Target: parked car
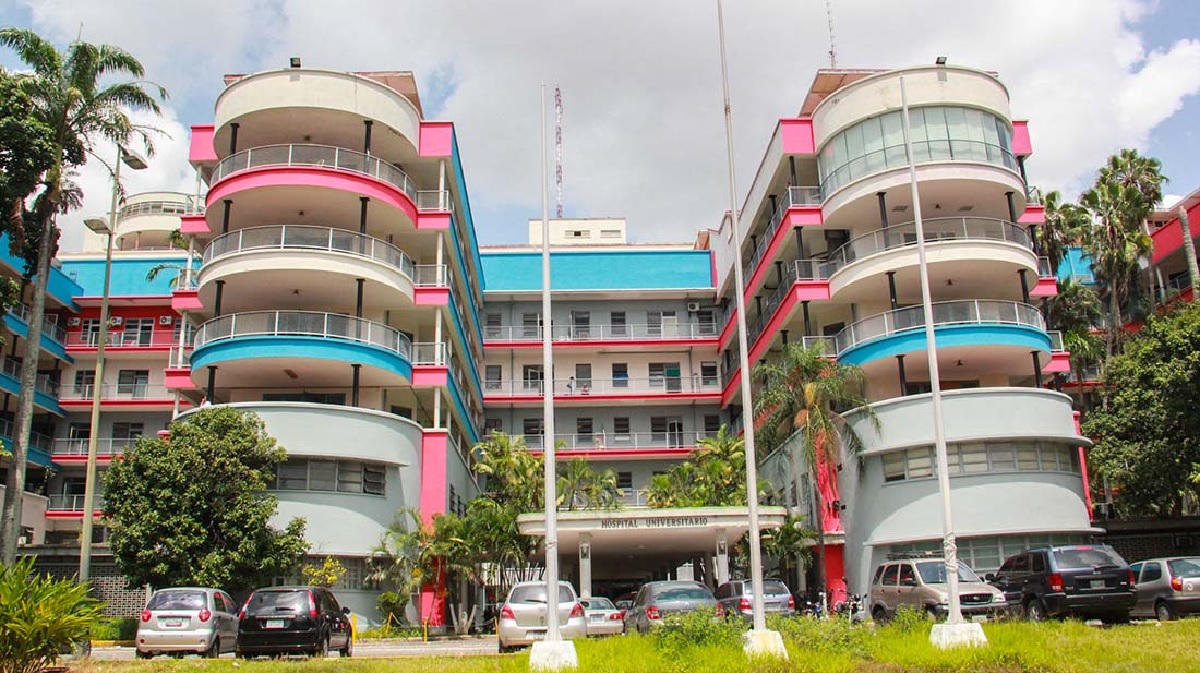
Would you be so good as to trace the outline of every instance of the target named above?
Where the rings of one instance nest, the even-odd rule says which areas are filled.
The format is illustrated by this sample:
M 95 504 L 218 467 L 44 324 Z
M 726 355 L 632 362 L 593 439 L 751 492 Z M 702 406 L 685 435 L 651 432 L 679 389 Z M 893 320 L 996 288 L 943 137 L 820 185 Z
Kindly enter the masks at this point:
M 586 631 L 587 636 L 595 636 L 618 635 L 624 633 L 624 610 L 618 609 L 609 599 L 601 597 L 592 597 L 578 600 L 584 609 L 587 622 Z
M 753 598 L 752 581 L 747 579 L 729 581 L 718 587 L 714 595 L 727 617 L 740 616 L 748 621 L 752 619 L 753 611 Z M 780 579 L 763 579 L 764 612 L 781 614 L 786 617 L 795 614 L 795 600 L 787 586 Z
M 222 653 L 236 650 L 238 635 L 236 603 L 223 591 L 210 588 L 182 587 L 157 590 L 152 594 L 140 616 L 135 642 L 136 658 L 150 658 L 157 654 L 197 653 L 207 658 L 216 658 Z
M 632 606 L 626 611 L 624 621 L 626 632 L 648 633 L 653 625 L 660 624 L 664 616 L 673 613 L 683 613 L 692 612 L 702 609 L 713 609 L 719 616 L 723 616 L 723 610 L 709 589 L 701 583 L 693 581 L 653 581 L 642 586 L 636 595 Z
M 913 555 L 892 558 L 876 567 L 870 588 L 867 608 L 876 624 L 884 624 L 893 617 L 898 609 L 905 606 L 928 613 L 936 619 L 945 618 L 949 608 L 948 576 L 944 558 L 936 555 Z M 966 564 L 960 562 L 958 572 L 958 588 L 960 607 L 964 616 L 972 617 L 977 615 L 998 616 L 1007 612 L 1005 595 L 979 578 Z
M 1130 616 L 1136 617 L 1155 617 L 1160 621 L 1171 621 L 1183 615 L 1200 613 L 1200 557 L 1172 557 L 1151 559 L 1132 564 L 1130 568 L 1136 580 L 1137 602 Z
M 1108 545 L 1086 544 L 1082 545 L 1050 546 L 1027 550 L 1006 559 L 996 574 L 986 576 L 989 582 L 1005 593 L 1007 603 L 1014 614 L 1020 614 L 1030 621 L 1040 621 L 1051 617 L 1060 618 L 1070 616 L 1088 619 L 1097 618 L 1107 623 L 1128 623 L 1136 598 L 1135 577 L 1123 558 Z
M 336 649 L 342 657 L 351 657 L 353 644 L 348 607 L 341 607 L 331 590 L 323 587 L 274 587 L 255 590 L 239 612 L 237 657 L 250 658 L 256 655 L 303 654 L 314 656 L 324 656 Z
M 501 606 L 498 628 L 499 650 L 504 653 L 520 646 L 525 646 L 545 638 L 548 624 L 548 602 L 546 581 L 518 582 L 510 591 L 505 603 Z M 587 625 L 585 611 L 570 583 L 559 582 L 557 601 L 557 616 L 561 638 L 566 639 L 581 639 L 587 637 Z

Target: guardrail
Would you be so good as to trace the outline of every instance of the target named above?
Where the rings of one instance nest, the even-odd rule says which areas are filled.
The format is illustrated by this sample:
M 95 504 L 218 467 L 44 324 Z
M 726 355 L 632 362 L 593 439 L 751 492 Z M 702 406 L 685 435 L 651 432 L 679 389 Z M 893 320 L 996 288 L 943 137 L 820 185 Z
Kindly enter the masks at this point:
M 959 301 L 936 302 L 932 305 L 934 323 L 938 326 L 957 324 L 1007 324 L 1024 325 L 1041 330 L 1045 329 L 1044 318 L 1036 307 L 1019 302 L 992 300 L 963 300 Z M 925 327 L 923 306 L 915 305 L 878 314 L 853 323 L 840 331 L 836 338 L 838 353 L 873 339 Z
M 745 278 L 752 278 L 762 260 L 766 250 L 778 229 L 787 210 L 793 206 L 800 205 L 821 205 L 822 201 L 820 188 L 815 186 L 789 186 L 770 219 L 767 227 L 758 241 L 746 265 Z
M 452 196 L 448 190 L 420 190 L 417 194 L 416 204 L 419 212 L 454 212 Z
M 412 344 L 409 337 L 393 327 L 348 315 L 331 313 L 300 311 L 260 311 L 230 314 L 211 319 L 198 327 L 192 347 L 199 348 L 214 341 L 253 336 L 313 336 L 352 341 L 377 346 L 396 353 L 408 360 L 411 356 Z
M 945 139 L 941 140 L 912 141 L 912 150 L 915 164 L 945 161 L 969 161 L 1003 166 L 1015 172 L 1019 171 L 1018 163 L 1010 150 L 994 143 L 961 139 Z M 836 168 L 826 173 L 820 187 L 822 195 L 826 197 L 843 186 L 854 181 L 907 165 L 907 154 L 904 143 L 888 146 L 851 158 Z
M 98 386 L 93 384 L 79 385 L 63 385 L 60 395 L 60 400 L 92 400 L 98 389 L 102 400 L 164 400 L 173 398 L 173 393 L 167 390 L 163 384 L 137 383 L 126 384 L 118 383 L 116 384 L 103 384 Z
M 89 438 L 55 438 L 50 452 L 54 456 L 69 456 L 84 457 L 88 455 Z M 120 455 L 132 448 L 139 437 L 102 437 L 97 439 L 97 456 L 111 456 Z
M 163 200 L 143 201 L 126 205 L 119 210 L 118 217 L 118 228 L 121 221 L 136 217 L 150 215 L 172 215 L 177 216 L 193 214 L 203 214 L 205 211 L 203 199 L 194 195 L 186 194 L 180 194 L 180 200 Z
M 42 333 L 49 338 L 60 343 L 65 343 L 66 335 L 65 329 L 49 316 L 43 316 Z M 9 308 L 8 312 L 23 322 L 28 326 L 30 309 L 24 303 L 15 303 Z
M 211 241 L 202 254 L 202 264 L 207 264 L 226 255 L 247 251 L 268 250 L 306 250 L 341 253 L 377 261 L 399 270 L 412 281 L 416 275 L 414 261 L 404 252 L 392 244 L 357 232 L 340 229 L 305 225 L 278 225 L 244 229 L 220 235 Z
M 118 331 L 108 333 L 106 340 L 106 347 L 136 348 L 163 348 L 178 344 L 179 339 L 178 334 L 173 334 L 162 331 L 157 331 L 150 334 L 138 333 L 126 333 Z M 98 347 L 99 332 L 72 332 L 67 335 L 66 345 L 70 347 Z
M 35 390 L 57 398 L 59 391 L 59 383 L 46 373 L 38 373 L 35 379 Z M 15 378 L 19 383 L 21 380 L 21 362 L 5 356 L 2 368 L 3 373 Z
M 49 451 L 53 441 L 51 437 L 47 435 L 33 431 L 31 431 L 29 443 L 32 447 L 44 450 Z M 13 428 L 12 422 L 6 419 L 0 419 L 0 436 L 11 441 L 14 439 Z
M 748 343 L 753 345 L 764 329 L 783 300 L 792 289 L 793 283 L 798 280 L 823 280 L 828 278 L 825 265 L 821 260 L 795 260 L 785 265 L 786 271 L 778 286 L 766 299 L 758 316 L 748 327 Z
M 954 218 L 923 219 L 923 232 L 926 243 L 979 240 L 1010 242 L 1032 250 L 1032 241 L 1027 229 L 1007 221 L 987 218 Z M 883 251 L 917 245 L 915 222 L 909 222 L 878 229 L 852 239 L 832 252 L 826 260 L 825 277 L 831 276 L 859 259 Z
M 413 202 L 417 202 L 418 194 L 415 184 L 403 170 L 374 156 L 333 146 L 306 144 L 283 144 L 255 147 L 232 154 L 219 162 L 214 170 L 210 186 L 235 173 L 250 169 L 275 166 L 304 166 L 346 171 L 367 175 L 391 184 L 406 193 Z
M 716 323 L 638 324 L 617 324 L 559 325 L 552 326 L 552 341 L 616 340 L 664 340 L 714 338 L 719 335 Z M 542 328 L 538 326 L 485 326 L 483 329 L 485 341 L 511 341 L 540 342 L 542 338 Z
M 572 378 L 554 380 L 553 389 L 554 397 L 586 397 L 590 395 L 669 395 L 721 392 L 720 376 L 714 375 L 707 377 L 694 376 L 602 379 L 597 378 L 581 379 Z M 543 380 L 484 380 L 484 395 L 521 396 L 541 396 L 543 392 Z
M 48 510 L 71 511 L 83 511 L 84 501 L 85 495 L 77 495 L 55 494 L 48 496 Z M 93 504 L 96 511 L 102 511 L 105 506 L 105 499 L 99 495 L 94 496 Z
M 554 434 L 556 448 L 566 450 L 642 449 L 677 448 L 692 448 L 698 446 L 698 440 L 716 435 L 710 433 L 691 431 L 665 431 L 661 432 L 633 432 L 621 433 L 607 432 Z M 514 439 L 518 438 L 523 440 L 529 449 L 544 449 L 544 435 L 538 435 L 513 435 Z
M 445 344 L 434 342 L 417 342 L 412 345 L 413 352 L 411 364 L 415 365 L 436 365 L 440 366 L 445 364 Z

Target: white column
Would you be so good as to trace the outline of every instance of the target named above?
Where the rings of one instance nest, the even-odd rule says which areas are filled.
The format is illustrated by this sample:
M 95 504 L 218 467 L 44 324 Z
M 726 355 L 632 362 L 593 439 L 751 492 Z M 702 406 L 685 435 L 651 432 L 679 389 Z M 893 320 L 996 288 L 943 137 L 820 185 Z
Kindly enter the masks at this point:
M 433 412 L 433 429 L 441 429 L 441 389 L 434 389 Z
M 440 230 L 436 233 L 435 254 L 435 272 L 437 280 L 440 284 L 449 285 L 448 279 L 443 276 L 444 255 L 443 234 Z
M 717 531 L 716 558 L 716 584 L 719 586 L 730 580 L 728 545 L 728 538 L 725 530 L 721 529 Z
M 592 580 L 591 541 L 591 537 L 590 533 L 581 533 L 579 539 L 579 590 L 581 598 L 591 598 L 592 594 Z

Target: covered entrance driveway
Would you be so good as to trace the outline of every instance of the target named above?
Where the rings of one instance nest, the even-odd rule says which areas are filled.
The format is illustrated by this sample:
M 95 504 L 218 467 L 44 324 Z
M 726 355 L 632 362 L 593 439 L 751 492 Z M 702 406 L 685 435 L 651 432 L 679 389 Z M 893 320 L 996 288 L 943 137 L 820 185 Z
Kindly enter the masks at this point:
M 672 575 L 677 567 L 691 564 L 694 579 L 703 579 L 713 587 L 729 579 L 729 551 L 749 529 L 745 507 L 703 507 L 705 508 L 592 510 L 559 512 L 557 516 L 558 543 L 564 578 L 571 577 L 566 568 L 573 566 L 578 572 L 578 587 L 581 597 L 591 597 L 594 581 L 606 583 L 618 582 L 633 583 Z M 759 529 L 777 529 L 785 523 L 785 507 L 759 507 Z M 518 517 L 519 531 L 527 536 L 545 537 L 543 514 L 526 514 Z

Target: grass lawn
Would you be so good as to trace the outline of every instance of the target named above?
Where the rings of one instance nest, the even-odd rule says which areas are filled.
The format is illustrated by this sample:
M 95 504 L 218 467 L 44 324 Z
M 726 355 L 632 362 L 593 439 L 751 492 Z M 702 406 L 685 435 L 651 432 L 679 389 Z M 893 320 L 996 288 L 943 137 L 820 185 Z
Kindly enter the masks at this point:
M 1200 672 L 1200 620 L 1188 620 L 1166 624 L 1146 623 L 1104 629 L 1075 622 L 1035 624 L 1013 623 L 984 625 L 991 645 L 985 648 L 938 651 L 928 644 L 926 625 L 904 630 L 891 627 L 877 631 L 805 620 L 781 627 L 790 652 L 790 662 L 747 662 L 738 644 L 730 640 L 727 633 L 705 635 L 709 644 L 691 645 L 692 634 L 673 640 L 651 637 L 628 636 L 577 643 L 582 672 L 627 673 L 710 673 L 795 671 L 845 673 L 916 673 L 953 671 L 992 673 L 1122 673 L 1140 671 L 1160 673 Z M 90 661 L 71 665 L 71 669 L 80 673 L 199 673 L 203 672 L 238 673 L 512 673 L 528 671 L 528 653 L 509 656 L 289 661 L 254 660 L 250 662 L 158 659 L 151 661 Z

